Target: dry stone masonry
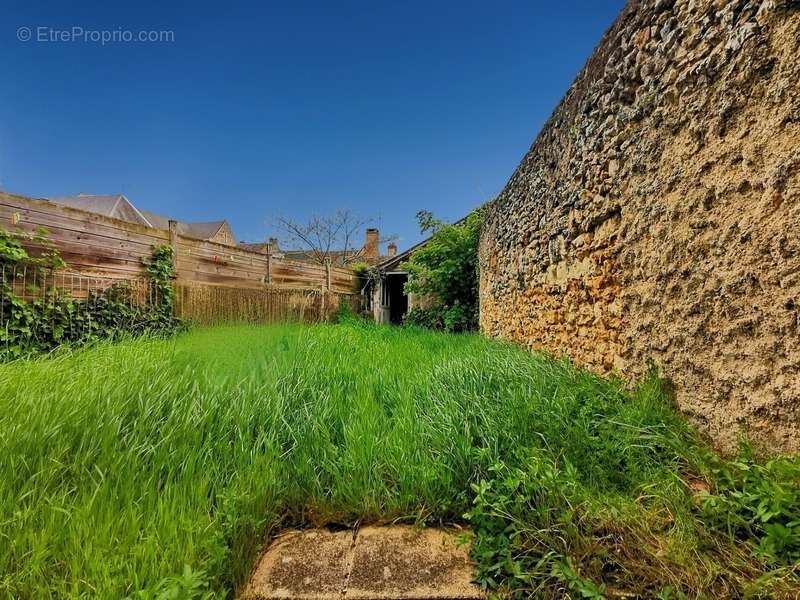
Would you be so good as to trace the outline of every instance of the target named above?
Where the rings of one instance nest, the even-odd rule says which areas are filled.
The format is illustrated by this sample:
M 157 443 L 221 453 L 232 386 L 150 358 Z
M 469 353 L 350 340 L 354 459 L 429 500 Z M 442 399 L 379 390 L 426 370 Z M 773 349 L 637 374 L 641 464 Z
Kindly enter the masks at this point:
M 640 378 L 652 363 L 673 381 L 679 406 L 724 449 L 732 449 L 742 429 L 761 445 L 783 451 L 800 451 L 800 2 L 796 0 L 632 0 L 610 28 L 498 198 L 490 205 L 481 241 L 481 328 L 487 333 L 568 357 L 592 370 Z

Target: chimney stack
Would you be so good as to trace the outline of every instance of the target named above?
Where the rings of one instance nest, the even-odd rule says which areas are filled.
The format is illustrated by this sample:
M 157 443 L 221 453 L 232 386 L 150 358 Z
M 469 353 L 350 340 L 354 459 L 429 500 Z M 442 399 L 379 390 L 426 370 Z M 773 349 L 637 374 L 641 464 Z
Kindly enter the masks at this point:
M 388 256 L 390 257 L 394 257 L 397 253 L 397 248 L 396 243 L 392 242 L 388 244 L 387 248 Z
M 379 230 L 375 228 L 368 228 L 366 231 L 366 239 L 364 247 L 364 258 L 380 258 L 379 239 Z
M 273 237 L 272 237 L 268 239 L 268 243 L 271 251 L 272 252 L 274 253 L 279 252 L 278 239 Z

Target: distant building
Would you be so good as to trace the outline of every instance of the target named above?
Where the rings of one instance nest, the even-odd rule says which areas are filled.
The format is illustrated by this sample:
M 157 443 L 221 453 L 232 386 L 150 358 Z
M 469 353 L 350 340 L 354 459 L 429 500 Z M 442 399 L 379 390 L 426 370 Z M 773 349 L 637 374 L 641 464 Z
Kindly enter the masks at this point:
M 408 272 L 403 266 L 415 252 L 422 248 L 430 241 L 429 237 L 399 254 L 395 245 L 391 243 L 389 255 L 374 265 L 379 273 L 379 278 L 370 280 L 363 292 L 367 299 L 367 308 L 372 314 L 375 322 L 383 324 L 401 324 L 410 309 L 417 308 L 429 308 L 431 297 L 405 293 L 405 284 L 408 279 Z M 456 225 L 463 224 L 467 216 L 452 223 Z
M 246 242 L 242 241 L 238 242 L 237 246 L 242 249 L 253 252 L 257 252 L 263 254 L 268 254 L 272 251 L 273 253 L 278 251 L 278 240 L 275 238 L 269 238 L 269 240 L 264 242 Z
M 59 197 L 47 199 L 51 202 L 67 207 L 118 219 L 148 227 L 165 230 L 169 228 L 169 218 L 148 211 L 140 210 L 123 194 L 107 195 L 80 194 L 76 196 Z M 177 233 L 184 237 L 213 242 L 231 246 L 236 246 L 235 237 L 227 220 L 206 222 L 185 222 L 177 221 Z
M 395 245 L 390 243 L 389 250 L 389 255 L 375 265 L 381 276 L 375 280 L 371 280 L 364 292 L 369 302 L 369 309 L 373 316 L 375 322 L 383 324 L 401 324 L 410 309 L 420 305 L 419 299 L 412 294 L 406 294 L 404 287 L 408 279 L 408 273 L 402 266 L 413 253 L 425 245 L 430 237 L 399 254 Z
M 327 252 L 327 256 L 331 259 L 331 263 L 336 266 L 342 266 L 359 262 L 364 262 L 370 265 L 374 265 L 395 255 L 398 247 L 392 242 L 388 243 L 386 256 L 380 254 L 380 240 L 379 229 L 369 227 L 366 231 L 364 246 L 347 249 L 335 249 Z M 285 258 L 298 261 L 320 263 L 319 254 L 311 250 L 299 249 L 280 249 L 277 238 L 271 238 L 265 242 L 239 242 L 238 247 L 257 252 L 279 254 Z

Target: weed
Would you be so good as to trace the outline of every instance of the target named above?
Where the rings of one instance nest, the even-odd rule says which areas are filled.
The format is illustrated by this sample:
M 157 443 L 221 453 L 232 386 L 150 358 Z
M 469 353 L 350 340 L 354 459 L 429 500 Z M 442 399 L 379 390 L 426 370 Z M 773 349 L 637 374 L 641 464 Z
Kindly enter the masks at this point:
M 752 447 L 744 441 L 735 460 L 725 461 L 710 457 L 715 485 L 714 490 L 703 494 L 703 513 L 708 523 L 725 531 L 735 539 L 758 541 L 754 551 L 771 563 L 778 565 L 790 565 L 800 563 L 800 457 L 777 457 L 762 463 L 756 460 Z

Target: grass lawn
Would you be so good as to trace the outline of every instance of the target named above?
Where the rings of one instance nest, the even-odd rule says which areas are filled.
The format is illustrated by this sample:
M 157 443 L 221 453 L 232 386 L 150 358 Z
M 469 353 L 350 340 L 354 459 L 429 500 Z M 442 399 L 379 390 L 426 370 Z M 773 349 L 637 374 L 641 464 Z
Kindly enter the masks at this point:
M 601 379 L 557 361 L 475 336 L 458 336 L 349 323 L 344 325 L 201 328 L 169 340 L 139 339 L 0 366 L 0 597 L 184 598 L 227 595 L 245 580 L 262 543 L 283 526 L 389 522 L 471 523 L 476 533 L 474 552 L 483 584 L 520 595 L 597 597 L 629 592 L 666 598 L 793 593 L 800 553 L 797 459 L 723 461 L 709 451 L 676 413 L 655 379 L 630 392 L 619 383 Z M 748 505 L 764 500 L 769 508 L 766 517 Z

